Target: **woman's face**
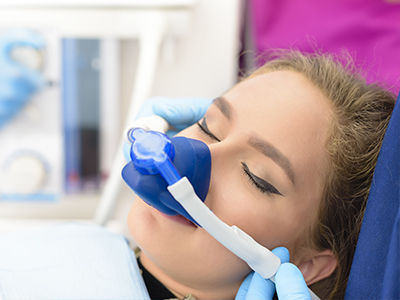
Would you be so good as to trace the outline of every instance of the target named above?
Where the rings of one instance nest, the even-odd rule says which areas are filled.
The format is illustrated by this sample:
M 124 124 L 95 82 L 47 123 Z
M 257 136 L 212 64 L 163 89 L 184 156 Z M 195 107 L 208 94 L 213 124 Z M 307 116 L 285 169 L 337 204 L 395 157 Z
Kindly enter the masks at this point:
M 328 159 L 325 148 L 332 120 L 330 103 L 303 75 L 290 71 L 276 71 L 249 79 L 237 85 L 222 97 L 215 100 L 201 121 L 183 131 L 179 135 L 200 140 L 208 145 L 212 156 L 211 182 L 205 203 L 225 224 L 238 226 L 261 244 L 270 249 L 280 246 L 289 248 L 292 262 L 298 263 L 308 255 L 305 240 L 316 220 L 325 177 L 328 171 Z M 178 295 L 192 294 L 199 298 L 233 298 L 242 280 L 250 270 L 246 264 L 225 248 L 204 230 L 189 223 L 165 216 L 139 199 L 135 199 L 128 218 L 128 226 L 133 237 L 142 250 L 142 263 L 165 285 Z

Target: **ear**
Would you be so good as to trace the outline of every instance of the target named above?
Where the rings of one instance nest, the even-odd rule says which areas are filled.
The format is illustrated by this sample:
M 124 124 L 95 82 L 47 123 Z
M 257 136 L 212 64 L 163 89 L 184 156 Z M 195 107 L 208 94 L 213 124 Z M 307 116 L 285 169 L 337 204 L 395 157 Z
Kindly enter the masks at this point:
M 331 250 L 323 250 L 325 251 L 315 253 L 310 257 L 304 259 L 297 265 L 301 272 L 307 284 L 310 285 L 325 278 L 329 276 L 333 273 L 336 268 L 338 263 L 337 259 Z

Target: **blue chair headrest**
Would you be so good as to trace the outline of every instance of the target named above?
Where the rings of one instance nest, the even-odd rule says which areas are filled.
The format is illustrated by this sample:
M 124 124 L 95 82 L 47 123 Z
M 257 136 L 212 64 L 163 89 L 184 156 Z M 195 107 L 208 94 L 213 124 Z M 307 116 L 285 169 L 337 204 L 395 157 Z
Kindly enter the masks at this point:
M 345 299 L 400 299 L 399 255 L 400 251 L 399 244 L 400 185 L 400 95 L 399 94 L 380 150 L 363 221 L 346 291 Z

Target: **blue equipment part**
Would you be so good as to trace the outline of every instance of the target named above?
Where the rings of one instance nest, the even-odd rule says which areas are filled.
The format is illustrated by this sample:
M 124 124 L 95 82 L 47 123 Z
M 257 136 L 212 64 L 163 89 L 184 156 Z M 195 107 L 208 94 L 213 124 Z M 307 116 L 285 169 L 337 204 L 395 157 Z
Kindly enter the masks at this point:
M 399 240 L 400 194 L 400 94 L 399 94 L 380 150 L 362 225 L 346 291 L 345 299 L 400 299 L 400 263 L 399 259 L 400 253 Z
M 139 171 L 143 174 L 156 174 L 160 172 L 169 185 L 176 183 L 180 179 L 182 178 L 172 163 L 175 155 L 175 151 L 170 139 L 164 137 L 164 134 L 154 131 L 146 131 L 140 128 L 131 131 L 128 135 L 132 144 L 130 154 L 131 160 Z
M 194 219 L 188 214 L 181 204 L 174 199 L 167 189 L 168 185 L 174 183 L 182 177 L 187 177 L 193 186 L 196 193 L 199 198 L 204 201 L 207 195 L 209 186 L 211 171 L 211 156 L 208 147 L 200 141 L 181 137 L 175 137 L 170 139 L 165 135 L 161 133 L 151 131 L 147 132 L 140 128 L 136 128 L 130 132 L 131 141 L 138 141 L 132 144 L 131 151 L 132 161 L 125 166 L 122 171 L 122 176 L 124 180 L 135 193 L 148 204 L 165 214 L 170 215 L 175 215 L 179 214 L 196 223 Z M 158 174 L 154 165 L 161 166 L 162 174 Z M 155 154 L 156 162 L 150 157 Z M 165 180 L 162 176 L 166 176 Z
M 44 48 L 44 42 L 41 36 L 37 33 L 30 30 L 17 29 L 8 31 L 0 35 L 0 127 L 10 121 L 21 109 L 34 93 L 45 85 L 45 81 L 42 73 L 38 70 L 33 69 L 22 62 L 15 61 L 12 57 L 12 51 L 17 48 L 30 47 L 38 52 Z

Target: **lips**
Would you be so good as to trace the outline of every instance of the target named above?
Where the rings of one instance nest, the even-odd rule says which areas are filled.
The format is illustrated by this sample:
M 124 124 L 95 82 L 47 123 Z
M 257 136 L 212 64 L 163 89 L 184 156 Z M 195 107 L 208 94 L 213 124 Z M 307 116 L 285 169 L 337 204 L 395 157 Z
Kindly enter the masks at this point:
M 163 214 L 165 213 L 160 212 L 164 217 L 168 219 L 177 223 L 179 223 L 183 225 L 193 227 L 197 227 L 194 223 L 189 220 L 181 215 L 172 215 L 174 216 Z

